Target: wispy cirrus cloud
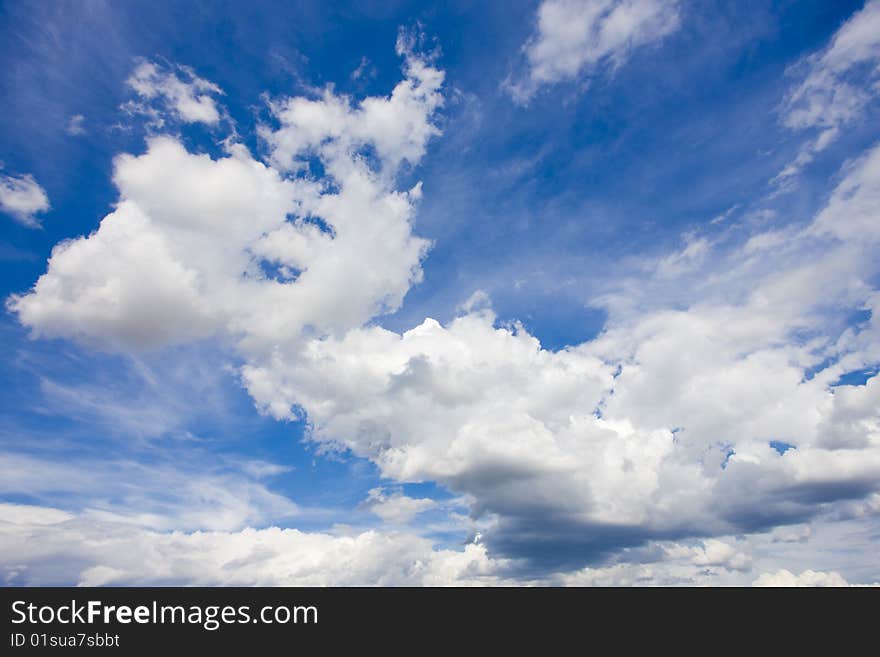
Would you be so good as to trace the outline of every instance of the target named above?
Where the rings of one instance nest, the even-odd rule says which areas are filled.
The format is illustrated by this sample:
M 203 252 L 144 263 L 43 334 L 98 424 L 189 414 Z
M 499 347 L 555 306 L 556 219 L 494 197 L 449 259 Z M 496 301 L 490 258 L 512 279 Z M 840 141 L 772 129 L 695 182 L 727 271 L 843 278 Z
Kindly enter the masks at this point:
M 209 468 L 187 467 L 171 459 L 145 464 L 130 456 L 110 459 L 71 455 L 56 458 L 41 453 L 0 452 L 0 471 L 3 475 L 0 490 L 3 495 L 29 499 L 45 505 L 59 506 L 93 519 L 161 531 L 206 529 L 213 530 L 239 529 L 248 526 L 262 526 L 296 516 L 299 510 L 295 503 L 283 496 L 269 491 L 262 482 L 234 466 L 217 464 Z M 198 451 L 177 450 L 177 458 L 198 457 Z
M 863 115 L 866 108 L 880 93 L 880 1 L 869 0 L 862 9 L 846 20 L 834 35 L 826 48 L 807 57 L 790 69 L 790 74 L 802 79 L 790 90 L 781 107 L 782 124 L 791 130 L 813 132 L 813 136 L 804 144 L 795 158 L 774 179 L 775 183 L 782 185 L 798 173 L 837 138 L 844 127 L 856 121 Z

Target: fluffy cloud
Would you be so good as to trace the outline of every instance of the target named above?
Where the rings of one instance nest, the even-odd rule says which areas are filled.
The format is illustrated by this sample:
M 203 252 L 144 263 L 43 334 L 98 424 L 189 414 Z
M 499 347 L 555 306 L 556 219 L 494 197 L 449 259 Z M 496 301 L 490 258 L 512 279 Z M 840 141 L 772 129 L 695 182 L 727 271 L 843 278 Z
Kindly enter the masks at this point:
M 795 175 L 821 151 L 837 138 L 842 128 L 862 115 L 867 104 L 875 98 L 880 90 L 880 0 L 869 0 L 863 8 L 844 23 L 831 40 L 827 48 L 806 58 L 794 69 L 803 75 L 803 79 L 791 90 L 782 107 L 783 124 L 793 130 L 811 129 L 819 132 L 801 150 L 795 159 L 776 178 L 776 182 L 783 182 Z
M 278 527 L 236 531 L 158 532 L 107 521 L 97 521 L 49 508 L 0 504 L 0 560 L 5 584 L 48 585 L 78 580 L 79 584 L 95 586 L 126 583 L 137 585 L 215 585 L 238 586 L 281 585 L 313 586 L 414 585 L 471 585 L 504 583 L 496 573 L 503 563 L 489 558 L 484 547 L 472 543 L 459 550 L 435 549 L 429 540 L 410 534 L 372 531 L 348 534 L 311 533 Z
M 94 234 L 59 245 L 53 252 L 47 272 L 28 295 L 12 297 L 10 307 L 39 334 L 68 336 L 120 347 L 158 346 L 205 336 L 222 331 L 261 345 L 299 334 L 308 325 L 322 332 L 357 326 L 374 315 L 397 307 L 410 284 L 420 276 L 419 263 L 427 243 L 411 235 L 409 223 L 415 194 L 389 191 L 364 164 L 349 156 L 346 163 L 335 160 L 339 192 L 331 192 L 308 180 L 283 180 L 276 171 L 253 159 L 242 146 L 233 146 L 228 157 L 217 160 L 189 153 L 175 138 L 156 137 L 144 155 L 117 157 L 114 179 L 120 190 L 120 201 Z M 319 216 L 328 229 L 312 219 Z
M 431 120 L 434 113 L 443 103 L 441 88 L 445 74 L 431 64 L 431 59 L 415 54 L 416 39 L 402 31 L 395 46 L 398 54 L 404 58 L 405 80 L 396 85 L 389 97 L 368 97 L 353 106 L 351 98 L 337 95 L 328 87 L 317 99 L 298 97 L 282 99 L 271 104 L 272 113 L 280 126 L 277 130 L 264 125 L 259 132 L 269 146 L 273 163 L 281 170 L 297 170 L 307 166 L 306 157 L 317 152 L 325 166 L 331 167 L 328 173 L 337 180 L 347 178 L 353 153 L 365 158 L 369 157 L 363 148 L 372 147 L 382 172 L 393 175 L 404 161 L 414 165 L 423 157 L 428 140 L 440 132 Z
M 169 114 L 177 120 L 189 123 L 217 124 L 221 118 L 221 111 L 213 97 L 223 93 L 217 85 L 199 77 L 188 67 L 178 66 L 168 70 L 153 62 L 142 61 L 127 81 L 128 86 L 140 97 L 141 103 L 128 104 L 127 109 L 153 115 L 157 127 L 162 127 L 163 121 L 158 110 Z
M 700 272 L 708 280 L 704 299 L 683 310 L 662 310 L 613 319 L 599 339 L 557 352 L 547 351 L 521 327 L 497 327 L 490 311 L 472 311 L 444 326 L 430 319 L 402 335 L 374 326 L 276 351 L 270 360 L 253 359 L 243 370 L 244 381 L 259 406 L 279 417 L 293 417 L 300 407 L 310 420 L 314 442 L 341 446 L 375 462 L 384 476 L 401 481 L 436 481 L 473 498 L 472 512 L 496 514 L 499 524 L 486 536 L 490 546 L 517 555 L 572 552 L 585 555 L 651 538 L 746 531 L 807 519 L 830 504 L 876 491 L 880 468 L 875 385 L 829 387 L 843 372 L 870 364 L 878 352 L 877 318 L 846 329 L 833 319 L 846 309 L 875 308 L 877 293 L 868 285 L 876 236 L 853 227 L 869 224 L 876 211 L 875 195 L 880 187 L 879 148 L 851 166 L 824 210 L 787 240 L 756 255 L 744 247 L 727 254 L 724 274 Z M 774 443 L 794 447 L 781 454 Z
M 500 325 L 478 297 L 445 326 L 430 318 L 400 334 L 368 322 L 397 307 L 418 278 L 427 243 L 413 234 L 411 223 L 420 188 L 397 190 L 395 173 L 420 159 L 432 134 L 444 75 L 404 39 L 398 44 L 406 75 L 389 96 L 354 101 L 326 90 L 318 97 L 273 100 L 276 125 L 261 128 L 269 165 L 234 143 L 219 160 L 189 152 L 176 138 L 155 137 L 144 155 L 118 157 L 114 170 L 121 200 L 92 235 L 56 246 L 47 270 L 31 292 L 10 299 L 10 307 L 36 334 L 65 336 L 120 349 L 158 346 L 217 334 L 233 342 L 244 362 L 241 379 L 260 409 L 280 419 L 307 418 L 310 439 L 322 449 L 346 449 L 375 463 L 385 477 L 400 482 L 435 481 L 464 496 L 474 517 L 492 518 L 485 541 L 492 553 L 539 563 L 548 569 L 575 568 L 625 546 L 751 532 L 804 521 L 877 491 L 880 473 L 875 379 L 862 386 L 832 386 L 841 375 L 880 361 L 880 296 L 875 289 L 880 146 L 846 168 L 825 209 L 782 235 L 763 233 L 722 253 L 708 240 L 694 239 L 632 288 L 604 298 L 610 321 L 598 339 L 553 352 L 517 324 Z M 594 52 L 572 70 L 606 59 L 616 61 L 645 38 L 638 25 L 654 25 L 665 13 L 636 2 L 600 6 Z M 745 569 L 748 557 L 708 540 L 666 553 L 694 568 Z M 425 504 L 377 492 L 370 504 L 379 515 L 401 523 Z M 284 541 L 321 541 L 289 530 Z M 686 294 L 674 299 L 654 292 L 672 287 Z M 855 310 L 867 316 L 855 323 L 841 320 Z M 130 575 L 126 565 L 108 566 Z
M 676 30 L 680 22 L 677 0 L 543 0 L 538 9 L 536 32 L 523 48 L 527 63 L 523 79 L 508 81 L 508 88 L 515 101 L 526 102 L 542 85 L 551 84 L 589 74 L 603 66 L 613 70 L 623 65 L 637 48 L 658 41 Z
M 40 224 L 35 215 L 48 210 L 50 206 L 48 197 L 45 191 L 31 175 L 13 176 L 0 173 L 0 210 L 10 215 L 19 223 L 30 228 L 39 228 Z
M 188 152 L 176 138 L 155 136 L 142 156 L 122 155 L 115 160 L 114 178 L 120 197 L 115 209 L 92 235 L 57 245 L 47 271 L 29 294 L 11 297 L 9 305 L 38 335 L 74 337 L 107 348 L 154 347 L 222 333 L 242 340 L 249 351 L 271 351 L 277 343 L 292 340 L 306 330 L 320 334 L 347 330 L 398 307 L 411 284 L 421 279 L 420 262 L 429 244 L 412 234 L 410 223 L 421 187 L 406 191 L 394 190 L 394 174 L 403 161 L 417 162 L 427 139 L 438 132 L 430 121 L 441 100 L 442 74 L 412 52 L 410 42 L 402 36 L 397 49 L 404 56 L 406 77 L 388 97 L 367 98 L 356 107 L 327 90 L 321 100 L 287 99 L 274 104 L 281 125 L 276 131 L 264 126 L 262 133 L 271 150 L 271 158 L 283 170 L 298 169 L 298 158 L 319 157 L 325 174 L 321 180 L 309 175 L 287 177 L 258 161 L 240 144 L 230 144 L 227 156 L 217 159 Z M 366 147 L 375 149 L 378 163 L 363 154 Z

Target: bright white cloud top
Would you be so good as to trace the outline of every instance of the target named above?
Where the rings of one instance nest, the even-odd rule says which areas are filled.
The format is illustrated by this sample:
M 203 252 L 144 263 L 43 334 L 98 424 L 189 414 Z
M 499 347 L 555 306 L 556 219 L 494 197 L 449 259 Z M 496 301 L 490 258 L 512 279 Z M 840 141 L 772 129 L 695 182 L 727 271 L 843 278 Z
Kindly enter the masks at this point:
M 786 527 L 846 521 L 880 509 L 880 386 L 876 374 L 861 385 L 836 385 L 841 376 L 880 362 L 880 145 L 843 166 L 825 206 L 813 216 L 793 217 L 785 229 L 755 229 L 746 237 L 700 237 L 645 267 L 642 278 L 624 281 L 597 302 L 609 312 L 605 327 L 595 339 L 556 351 L 547 349 L 519 323 L 500 323 L 486 304 L 469 304 L 448 324 L 428 318 L 401 333 L 381 327 L 375 320 L 400 308 L 409 289 L 421 280 L 431 244 L 413 231 L 422 185 L 400 189 L 401 171 L 412 171 L 437 135 L 446 90 L 439 62 L 400 37 L 403 78 L 388 95 L 356 100 L 326 88 L 313 97 L 275 98 L 267 104 L 273 118 L 259 129 L 266 154 L 261 160 L 231 134 L 221 158 L 194 152 L 171 130 L 153 135 L 141 155 L 120 154 L 112 167 L 118 201 L 93 234 L 60 243 L 32 290 L 9 298 L 8 307 L 37 337 L 68 338 L 92 347 L 133 353 L 212 338 L 237 353 L 241 380 L 258 409 L 280 420 L 305 419 L 318 450 L 341 449 L 371 461 L 391 483 L 434 482 L 456 494 L 483 534 L 462 550 L 434 549 L 430 541 L 405 530 L 316 532 L 242 526 L 299 512 L 258 485 L 220 474 L 188 483 L 212 492 L 205 503 L 225 506 L 228 522 L 168 526 L 155 519 L 112 517 L 2 506 L 3 557 L 10 563 L 47 564 L 63 550 L 86 584 L 188 582 L 196 584 L 396 584 L 501 583 L 515 580 L 517 563 L 538 564 L 538 580 L 569 584 L 698 581 L 707 566 L 762 584 L 846 584 L 839 573 L 778 570 L 758 576 L 751 553 L 777 541 Z M 526 76 L 511 88 L 525 100 L 540 87 L 624 65 L 633 50 L 660 40 L 681 26 L 678 2 L 544 0 L 538 11 L 537 32 L 525 46 Z M 867 102 L 854 88 L 835 86 L 840 75 L 855 64 L 876 61 L 876 1 L 844 25 L 788 100 L 787 126 L 821 128 L 827 141 Z M 142 62 L 128 82 L 143 101 L 156 101 L 155 127 L 168 120 L 221 124 L 220 89 L 188 69 Z M 392 526 L 405 525 L 436 502 L 376 488 L 363 505 Z M 24 223 L 49 203 L 32 177 L 3 183 L 2 204 Z M 617 565 L 592 569 L 590 558 L 620 553 Z M 46 564 L 31 580 L 52 579 Z

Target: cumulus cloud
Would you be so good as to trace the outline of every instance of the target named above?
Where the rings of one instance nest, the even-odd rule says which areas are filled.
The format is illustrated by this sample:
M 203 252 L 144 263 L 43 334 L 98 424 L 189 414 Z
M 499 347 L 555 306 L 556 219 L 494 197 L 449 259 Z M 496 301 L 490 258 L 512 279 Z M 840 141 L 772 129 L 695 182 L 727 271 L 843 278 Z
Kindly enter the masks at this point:
M 405 332 L 388 331 L 370 320 L 399 307 L 408 289 L 419 280 L 427 242 L 413 234 L 412 223 L 420 188 L 397 190 L 398 170 L 418 162 L 436 129 L 434 114 L 442 104 L 443 73 L 404 38 L 398 42 L 405 77 L 389 95 L 355 101 L 326 89 L 316 98 L 273 99 L 274 124 L 261 127 L 267 164 L 236 143 L 220 159 L 192 153 L 175 137 L 153 137 L 143 155 L 117 157 L 114 175 L 120 201 L 94 234 L 58 246 L 33 291 L 10 298 L 9 306 L 36 335 L 63 336 L 121 350 L 165 345 L 214 335 L 230 340 L 243 360 L 241 379 L 260 410 L 279 419 L 307 419 L 309 439 L 322 450 L 344 449 L 374 462 L 384 477 L 397 482 L 435 481 L 464 497 L 474 517 L 491 518 L 484 549 L 551 569 L 578 569 L 616 550 L 664 541 L 707 540 L 663 553 L 691 569 L 746 569 L 749 557 L 718 537 L 799 523 L 879 491 L 880 437 L 877 433 L 876 385 L 834 386 L 841 375 L 880 361 L 880 294 L 875 290 L 880 146 L 846 167 L 826 206 L 814 217 L 800 220 L 783 239 L 764 233 L 721 254 L 710 241 L 693 238 L 683 250 L 661 260 L 648 279 L 603 299 L 610 320 L 599 338 L 557 351 L 547 350 L 519 324 L 498 324 L 484 296 L 473 297 L 446 326 L 430 318 Z M 632 33 L 630 14 L 596 2 L 602 9 L 597 43 L 643 43 L 644 37 L 603 37 L 604 31 Z M 370 505 L 380 515 L 403 523 L 425 503 L 377 491 Z M 674 302 L 654 291 L 694 279 Z M 867 317 L 853 325 L 841 319 L 857 309 Z M 632 13 L 645 3 L 618 3 Z M 626 577 L 637 576 L 641 565 L 635 561 Z M 613 47 L 594 61 L 616 57 Z
M 320 334 L 357 327 L 376 315 L 397 309 L 410 285 L 421 278 L 420 262 L 429 243 L 413 235 L 410 224 L 420 189 L 396 191 L 393 174 L 403 160 L 417 162 L 429 137 L 437 132 L 429 120 L 439 103 L 442 74 L 410 52 L 403 38 L 397 47 L 404 56 L 407 76 L 388 97 L 367 98 L 357 107 L 327 91 L 321 100 L 278 100 L 280 128 L 262 130 L 279 170 L 255 160 L 242 144 L 231 144 L 228 155 L 219 159 L 190 153 L 175 137 L 155 136 L 142 156 L 122 155 L 115 160 L 114 181 L 121 195 L 114 211 L 105 217 L 94 234 L 56 246 L 47 270 L 30 294 L 10 298 L 9 305 L 38 335 L 75 337 L 96 344 L 120 348 L 160 346 L 221 333 L 243 339 L 249 349 L 268 350 L 307 329 Z M 284 177 L 278 171 L 296 168 L 297 157 L 319 157 L 327 174 L 321 181 L 308 176 Z M 380 162 L 372 162 L 361 153 L 364 147 L 374 147 Z
M 227 317 L 219 300 L 228 285 L 233 293 L 260 285 L 260 273 L 244 276 L 256 265 L 246 250 L 272 228 L 284 226 L 286 213 L 295 210 L 295 191 L 303 185 L 282 181 L 276 172 L 253 160 L 242 147 L 217 162 L 206 156 L 189 154 L 179 142 L 167 136 L 151 140 L 146 154 L 138 157 L 123 155 L 116 159 L 114 180 L 120 189 L 120 201 L 93 235 L 61 244 L 53 250 L 47 274 L 40 278 L 32 294 L 10 301 L 25 323 L 34 326 L 41 334 L 89 337 L 130 346 L 164 344 L 211 334 Z M 233 262 L 242 268 L 235 272 Z
M 218 106 L 215 97 L 224 93 L 217 85 L 199 77 L 189 67 L 177 66 L 169 69 L 151 61 L 141 61 L 127 81 L 127 85 L 137 94 L 141 101 L 126 105 L 129 110 L 153 115 L 156 127 L 162 127 L 164 121 L 158 112 L 166 113 L 177 120 L 189 123 L 202 123 L 215 126 L 222 118 L 221 110 Z
M 817 133 L 800 151 L 796 157 L 774 180 L 778 183 L 782 183 L 794 176 L 816 156 L 838 137 L 842 128 L 862 116 L 867 105 L 876 98 L 880 89 L 880 0 L 869 0 L 862 9 L 849 18 L 839 29 L 825 49 L 806 58 L 791 70 L 803 78 L 789 93 L 782 106 L 782 122 L 791 130 L 812 130 Z
M 591 75 L 602 67 L 612 71 L 623 65 L 638 48 L 660 40 L 678 29 L 680 20 L 677 0 L 543 0 L 538 9 L 536 32 L 523 47 L 526 63 L 521 77 L 509 79 L 506 85 L 513 98 L 519 102 L 526 102 L 542 86 Z
M 29 228 L 40 228 L 40 222 L 35 215 L 47 211 L 50 207 L 48 196 L 45 191 L 30 174 L 18 176 L 0 174 L 0 210 L 11 216 L 19 223 Z
M 243 380 L 260 407 L 282 419 L 304 409 L 311 423 L 311 439 L 323 444 L 339 445 L 375 462 L 384 476 L 400 481 L 434 480 L 473 498 L 472 512 L 496 514 L 500 521 L 486 537 L 490 545 L 512 554 L 533 554 L 542 545 L 550 553 L 587 555 L 652 538 L 751 531 L 808 518 L 835 501 L 863 496 L 877 488 L 880 463 L 873 385 L 828 387 L 842 374 L 877 359 L 877 320 L 846 330 L 833 320 L 843 308 L 874 307 L 878 299 L 868 283 L 876 237 L 850 228 L 868 222 L 875 212 L 874 195 L 880 186 L 880 148 L 853 165 L 816 219 L 759 259 L 738 248 L 727 256 L 724 275 L 700 273 L 703 278 L 719 278 L 704 288 L 704 298 L 683 310 L 664 310 L 614 318 L 599 339 L 557 352 L 547 351 L 520 326 L 497 326 L 489 310 L 472 311 L 444 326 L 431 319 L 401 335 L 372 325 L 295 347 L 267 362 L 254 359 L 243 368 Z M 859 443 L 841 443 L 837 436 L 855 426 Z M 833 362 L 808 377 L 806 373 L 830 358 Z M 781 455 L 773 441 L 795 447 Z

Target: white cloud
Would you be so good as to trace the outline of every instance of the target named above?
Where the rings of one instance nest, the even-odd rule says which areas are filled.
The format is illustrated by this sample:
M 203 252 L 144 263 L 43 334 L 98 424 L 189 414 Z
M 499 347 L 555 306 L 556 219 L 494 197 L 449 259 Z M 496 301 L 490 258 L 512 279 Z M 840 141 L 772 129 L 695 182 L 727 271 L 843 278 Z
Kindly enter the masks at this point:
M 833 192 L 828 203 L 817 218 L 812 229 L 815 234 L 824 237 L 830 237 L 843 241 L 877 243 L 880 239 L 880 224 L 877 220 L 877 210 L 880 205 L 880 165 L 880 148 L 875 147 L 846 167 L 846 176 Z
M 589 75 L 601 67 L 614 70 L 623 65 L 637 48 L 660 40 L 678 29 L 680 22 L 677 0 L 543 0 L 537 10 L 537 31 L 523 47 L 527 63 L 526 70 L 521 79 L 508 80 L 507 87 L 516 101 L 525 102 L 542 86 Z
M 8 585 L 44 585 L 78 583 L 84 585 L 223 585 L 227 586 L 508 585 L 515 583 L 578 586 L 692 585 L 821 586 L 849 586 L 849 581 L 836 571 L 805 569 L 798 574 L 780 567 L 761 572 L 750 568 L 749 541 L 711 539 L 694 544 L 660 543 L 625 553 L 629 560 L 534 578 L 514 579 L 519 573 L 514 562 L 491 557 L 484 546 L 474 542 L 457 549 L 439 548 L 423 537 L 396 531 L 358 531 L 307 532 L 276 527 L 230 531 L 162 532 L 71 513 L 48 507 L 0 504 L 0 574 Z
M 406 524 L 419 514 L 436 507 L 437 502 L 429 498 L 410 498 L 398 490 L 388 493 L 384 488 L 375 488 L 370 490 L 367 500 L 363 503 L 363 507 L 370 510 L 384 521 L 394 524 Z
M 868 223 L 876 212 L 875 193 L 880 187 L 879 148 L 852 166 L 816 220 L 757 258 L 749 250 L 734 250 L 725 261 L 706 264 L 695 275 L 704 279 L 703 298 L 682 310 L 662 310 L 614 318 L 598 340 L 558 352 L 547 351 L 522 328 L 497 328 L 489 311 L 472 312 L 444 326 L 430 319 L 402 335 L 373 326 L 275 353 L 271 361 L 252 360 L 243 370 L 245 384 L 259 405 L 279 417 L 291 416 L 294 405 L 305 409 L 315 441 L 343 446 L 375 462 L 384 476 L 401 481 L 433 480 L 473 497 L 473 513 L 497 513 L 500 525 L 487 538 L 508 550 L 528 550 L 528 527 L 544 526 L 537 542 L 580 540 L 592 530 L 601 540 L 580 546 L 585 554 L 605 540 L 624 542 L 667 533 L 750 531 L 812 515 L 829 503 L 875 490 L 880 472 L 880 440 L 873 398 L 874 382 L 851 393 L 852 386 L 828 387 L 844 372 L 871 362 L 878 354 L 877 320 L 848 333 L 832 320 L 846 308 L 871 307 L 877 297 L 865 280 L 877 269 L 873 255 L 878 236 L 852 228 Z M 840 360 L 808 379 L 804 373 L 831 355 Z M 855 427 L 859 442 L 831 440 Z M 781 456 L 769 442 L 785 442 L 795 447 Z M 810 332 L 812 339 L 801 343 L 797 335 Z
M 785 569 L 781 569 L 775 572 L 762 574 L 754 581 L 753 585 L 759 587 L 846 587 L 850 584 L 837 572 L 818 572 L 811 570 L 806 570 L 797 575 Z
M 0 210 L 10 215 L 19 223 L 29 228 L 40 228 L 40 222 L 34 215 L 47 211 L 50 207 L 48 196 L 45 191 L 30 174 L 19 176 L 0 174 Z
M 835 389 L 834 404 L 830 414 L 824 419 L 820 428 L 821 443 L 833 449 L 863 449 L 871 445 L 880 443 L 880 378 L 875 376 L 861 386 L 840 386 Z
M 729 570 L 745 570 L 749 568 L 751 561 L 750 557 L 729 543 L 715 539 L 705 539 L 700 546 L 684 546 L 676 545 L 666 548 L 668 557 L 685 559 L 696 566 L 721 566 Z
M 748 547 L 717 539 L 706 539 L 693 544 L 670 543 L 666 542 L 653 543 L 642 549 L 625 551 L 620 562 L 553 574 L 547 582 L 569 586 L 683 586 L 738 585 L 747 577 L 751 567 L 751 557 L 740 549 Z
M 128 86 L 134 90 L 143 102 L 149 103 L 156 102 L 162 110 L 178 120 L 191 123 L 217 124 L 223 116 L 214 97 L 223 93 L 217 85 L 199 77 L 189 67 L 177 66 L 170 71 L 153 62 L 141 61 L 127 81 Z M 140 105 L 136 103 L 126 106 L 131 110 L 150 114 L 149 105 Z M 160 116 L 156 115 L 157 127 L 161 127 L 163 122 Z
M 404 163 L 417 163 L 436 128 L 432 117 L 441 103 L 442 73 L 401 40 L 405 77 L 389 95 L 356 102 L 327 90 L 317 99 L 279 99 L 272 104 L 279 126 L 262 128 L 272 166 L 259 162 L 240 144 L 219 159 L 189 153 L 177 139 L 156 137 L 142 156 L 120 156 L 114 169 L 121 200 L 94 234 L 56 247 L 47 270 L 30 293 L 10 299 L 10 308 L 37 334 L 66 336 L 121 349 L 162 345 L 216 334 L 231 339 L 245 363 L 241 378 L 260 409 L 278 418 L 308 417 L 310 439 L 326 450 L 341 447 L 376 463 L 384 477 L 400 482 L 435 481 L 464 496 L 474 516 L 494 519 L 486 531 L 487 547 L 499 554 L 549 561 L 571 554 L 579 567 L 603 553 L 662 539 L 706 538 L 675 553 L 688 569 L 745 569 L 749 557 L 718 537 L 798 523 L 877 491 L 880 480 L 880 437 L 877 433 L 876 384 L 830 387 L 841 374 L 880 361 L 880 296 L 870 283 L 878 273 L 876 219 L 880 186 L 880 146 L 847 167 L 826 208 L 782 238 L 765 233 L 725 252 L 698 238 L 652 267 L 651 275 L 604 299 L 611 319 L 598 339 L 553 353 L 517 324 L 498 326 L 483 297 L 473 296 L 463 315 L 444 326 L 430 318 L 400 334 L 368 322 L 399 306 L 409 287 L 419 280 L 427 243 L 411 233 L 418 190 L 397 191 L 394 175 Z M 418 510 L 419 501 L 382 495 L 374 509 L 397 522 Z M 840 320 L 856 308 L 873 312 L 857 327 Z M 132 572 L 110 561 L 101 573 Z M 322 176 L 308 168 L 314 157 L 324 166 Z M 770 441 L 793 447 L 781 455 Z
M 782 107 L 783 124 L 794 131 L 810 129 L 819 132 L 800 151 L 796 157 L 774 180 L 782 184 L 795 175 L 819 153 L 837 138 L 842 128 L 862 116 L 866 107 L 880 92 L 880 0 L 869 0 L 862 9 L 849 18 L 837 31 L 825 49 L 806 58 L 795 67 L 795 71 L 805 71 L 802 81 L 789 92 Z
M 307 327 L 320 334 L 357 327 L 376 315 L 397 309 L 410 285 L 421 278 L 420 262 L 429 244 L 412 235 L 410 224 L 420 189 L 395 191 L 393 174 L 404 159 L 414 163 L 423 153 L 425 142 L 436 131 L 429 119 L 439 105 L 442 74 L 411 52 L 402 38 L 397 49 L 405 56 L 407 77 L 387 98 L 367 98 L 356 108 L 328 91 L 320 102 L 297 99 L 278 101 L 281 129 L 262 133 L 272 147 L 272 159 L 295 169 L 294 159 L 313 150 L 325 166 L 326 178 L 318 181 L 303 177 L 283 178 L 278 171 L 259 162 L 241 144 L 232 144 L 226 157 L 217 160 L 188 152 L 178 140 L 165 136 L 153 137 L 143 156 L 120 155 L 115 162 L 114 181 L 121 195 L 115 209 L 92 235 L 56 246 L 47 270 L 30 294 L 10 298 L 9 305 L 38 335 L 74 337 L 104 347 L 151 347 L 222 333 L 243 339 L 250 349 L 271 349 L 274 343 L 295 337 Z M 381 173 L 358 151 L 364 145 L 374 145 L 381 161 Z
M 495 573 L 503 563 L 489 558 L 484 547 L 472 543 L 459 550 L 435 549 L 430 540 L 404 533 L 370 531 L 348 534 L 313 533 L 275 527 L 234 531 L 160 532 L 89 518 L 83 518 L 52 509 L 0 504 L 0 561 L 5 584 L 48 585 L 74 581 L 89 586 L 120 584 L 146 585 L 305 586 L 418 585 L 475 585 L 504 583 Z
M 155 530 L 236 530 L 249 525 L 260 525 L 296 516 L 300 510 L 292 501 L 267 489 L 263 484 L 235 468 L 211 466 L 203 462 L 198 467 L 182 465 L 188 461 L 205 461 L 198 453 L 177 452 L 180 462 L 142 464 L 130 459 L 101 460 L 85 457 L 52 460 L 34 455 L 0 452 L 0 494 L 17 497 L 24 496 L 49 503 L 60 499 L 83 518 Z
M 3 522 L 10 523 L 14 525 L 50 525 L 64 522 L 73 518 L 73 514 L 57 509 L 32 505 L 0 503 L 0 516 Z
M 296 170 L 306 165 L 303 158 L 313 153 L 318 153 L 333 178 L 344 179 L 352 165 L 351 157 L 367 145 L 373 147 L 384 171 L 393 175 L 404 161 L 414 165 L 423 157 L 428 140 L 440 132 L 432 122 L 433 113 L 443 105 L 441 90 L 445 74 L 432 65 L 431 59 L 415 54 L 413 38 L 402 31 L 397 42 L 397 53 L 404 58 L 405 79 L 396 85 L 389 97 L 368 97 L 353 106 L 350 97 L 336 95 L 331 88 L 326 88 L 318 99 L 298 97 L 284 99 L 271 103 L 271 109 L 281 128 L 275 130 L 263 125 L 260 133 L 270 147 L 272 161 L 280 170 Z

